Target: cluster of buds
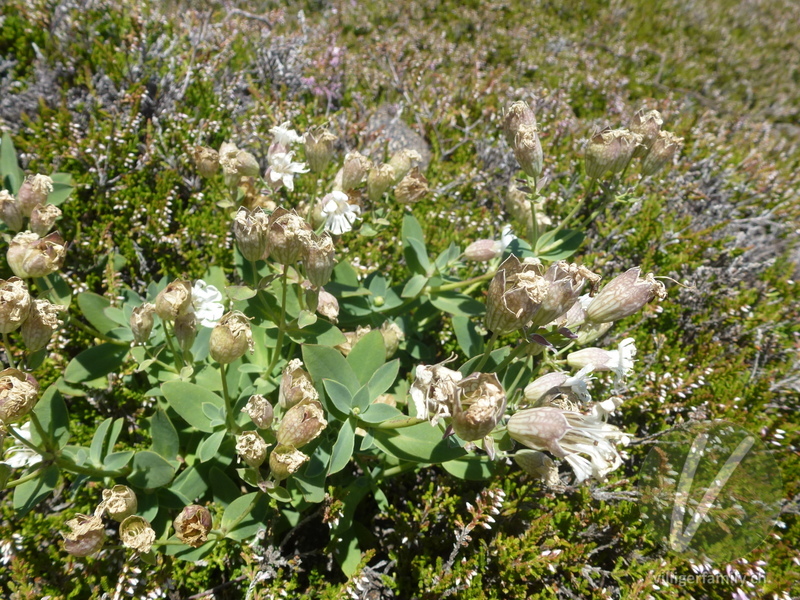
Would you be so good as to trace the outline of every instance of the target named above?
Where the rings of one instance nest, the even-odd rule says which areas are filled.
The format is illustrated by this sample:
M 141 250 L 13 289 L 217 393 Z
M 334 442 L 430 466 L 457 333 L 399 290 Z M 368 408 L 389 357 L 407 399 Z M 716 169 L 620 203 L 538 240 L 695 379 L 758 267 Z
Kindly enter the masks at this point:
M 642 176 L 647 177 L 653 175 L 673 160 L 683 145 L 683 139 L 670 132 L 661 130 L 663 120 L 659 112 L 655 110 L 648 111 L 641 109 L 634 116 L 628 129 L 604 129 L 591 137 L 586 147 L 585 160 L 586 175 L 592 179 L 601 179 L 605 174 L 614 175 L 625 170 L 634 158 L 642 158 L 641 168 Z
M 525 102 L 519 101 L 511 105 L 506 112 L 503 124 L 503 131 L 506 141 L 513 150 L 518 163 L 524 172 L 536 181 L 540 178 L 543 168 L 543 150 L 539 139 L 537 123 L 534 113 Z
M 59 313 L 64 309 L 60 306 L 53 304 L 45 299 L 33 299 L 30 295 L 26 283 L 18 277 L 13 277 L 8 280 L 0 280 L 0 333 L 6 334 L 19 329 L 23 340 L 28 352 L 35 352 L 47 346 L 51 339 L 53 334 L 62 324 L 59 318 Z

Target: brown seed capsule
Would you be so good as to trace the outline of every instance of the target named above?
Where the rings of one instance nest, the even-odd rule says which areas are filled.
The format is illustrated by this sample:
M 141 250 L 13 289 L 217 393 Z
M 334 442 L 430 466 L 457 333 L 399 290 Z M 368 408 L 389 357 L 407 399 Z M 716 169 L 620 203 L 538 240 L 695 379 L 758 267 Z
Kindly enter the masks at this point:
M 463 379 L 456 384 L 457 392 L 455 398 L 452 424 L 455 434 L 465 441 L 476 441 L 485 437 L 495 428 L 505 412 L 506 404 L 506 395 L 495 373 L 476 373 Z
M 136 495 L 132 489 L 124 485 L 116 485 L 109 489 L 104 489 L 102 493 L 102 501 L 100 507 L 113 519 L 118 522 L 121 522 L 130 516 L 136 513 L 138 507 L 138 503 Z
M 69 520 L 65 523 L 70 529 L 69 533 L 63 534 L 65 550 L 72 556 L 81 557 L 86 557 L 99 551 L 102 547 L 105 541 L 105 529 L 101 519 L 96 516 L 90 516 L 82 514 L 78 514 L 75 518 Z
M 338 300 L 331 294 L 322 288 L 320 288 L 317 303 L 316 311 L 325 318 L 334 323 L 338 322 L 339 308 Z
M 306 242 L 303 246 L 303 260 L 306 270 L 307 277 L 313 286 L 317 287 L 321 287 L 327 284 L 330 280 L 333 269 L 336 263 L 336 258 L 333 240 L 329 232 L 325 231 L 320 237 L 313 233 L 305 237 Z
M 53 190 L 53 182 L 51 178 L 44 175 L 39 174 L 27 177 L 18 191 L 17 198 L 19 204 L 20 210 L 25 217 L 30 217 L 33 210 L 38 204 L 46 204 L 48 196 Z
M 145 519 L 139 516 L 132 515 L 124 519 L 120 525 L 119 530 L 119 535 L 124 546 L 140 553 L 146 553 L 150 551 L 156 538 L 155 532 L 149 522 Z
M 515 157 L 523 171 L 529 176 L 537 180 L 540 178 L 543 168 L 543 152 L 536 126 L 521 127 L 517 134 L 513 146 Z
M 318 129 L 318 130 L 307 132 L 304 138 L 306 159 L 311 171 L 318 173 L 325 169 L 333 155 L 337 138 L 334 134 L 324 129 Z
M 507 143 L 510 147 L 514 147 L 517 136 L 521 129 L 536 128 L 537 124 L 535 116 L 528 104 L 522 101 L 517 101 L 510 106 L 506 111 L 502 127 L 503 133 Z
M 386 360 L 391 359 L 396 353 L 405 337 L 403 330 L 393 321 L 385 321 L 381 326 L 380 330 L 386 351 Z
M 485 326 L 491 331 L 498 334 L 506 334 L 520 329 L 528 323 L 535 312 L 546 290 L 547 284 L 542 275 L 543 269 L 541 265 L 536 263 L 522 262 L 514 255 L 510 255 L 500 266 L 489 286 L 486 301 Z
M 23 218 L 18 201 L 6 190 L 0 190 L 0 218 L 8 227 L 12 231 L 16 232 L 23 228 Z
M 396 176 L 393 168 L 390 164 L 375 165 L 370 170 L 367 179 L 367 194 L 370 201 L 377 202 L 383 195 L 394 183 Z
M 417 202 L 429 191 L 427 179 L 420 173 L 418 168 L 414 168 L 399 182 L 395 188 L 395 198 L 401 204 L 411 204 Z
M 7 424 L 18 421 L 28 414 L 34 407 L 39 397 L 39 384 L 32 376 L 15 369 L 8 368 L 0 372 L 0 422 Z
M 641 268 L 635 267 L 620 275 L 607 284 L 591 302 L 586 310 L 586 320 L 593 323 L 603 323 L 616 321 L 636 313 L 647 303 L 656 298 L 663 300 L 666 296 L 666 291 L 664 285 L 656 279 L 652 272 L 641 278 Z
M 60 235 L 56 231 L 42 238 L 30 231 L 18 233 L 11 241 L 7 255 L 8 264 L 16 276 L 23 278 L 34 278 L 43 277 L 60 269 L 64 261 L 66 253 L 66 245 Z
M 29 316 L 32 302 L 28 289 L 24 281 L 17 277 L 13 277 L 7 280 L 0 279 L 0 333 L 9 333 L 18 329 Z
M 629 163 L 637 146 L 641 142 L 642 137 L 625 129 L 612 130 L 607 128 L 591 137 L 585 152 L 585 166 L 587 176 L 593 179 L 598 179 L 608 172 L 613 175 L 622 171 Z
M 237 437 L 235 449 L 241 460 L 252 468 L 259 468 L 266 458 L 268 446 L 262 437 L 256 431 L 245 431 Z
M 253 261 L 266 259 L 269 253 L 269 217 L 259 208 L 249 211 L 242 207 L 238 211 L 234 219 L 232 228 L 239 250 L 246 260 Z
M 251 395 L 246 405 L 241 412 L 246 412 L 254 424 L 260 429 L 268 429 L 272 424 L 274 416 L 274 410 L 270 402 L 264 396 L 260 395 Z
M 560 487 L 561 483 L 558 473 L 558 467 L 552 459 L 542 452 L 528 449 L 518 450 L 514 455 L 514 459 L 523 471 L 532 477 L 540 481 L 548 487 Z
M 365 180 L 372 165 L 371 161 L 356 150 L 345 155 L 342 174 L 342 190 L 346 192 L 353 190 L 360 186 Z
M 153 315 L 155 312 L 155 305 L 152 303 L 145 303 L 134 308 L 130 318 L 130 325 L 134 338 L 134 344 L 143 344 L 147 342 L 151 334 L 154 323 Z
M 174 322 L 174 333 L 179 346 L 184 352 L 190 351 L 197 335 L 197 321 L 196 314 L 191 311 L 177 317 Z
M 586 282 L 590 282 L 592 286 L 596 285 L 601 278 L 585 267 L 563 261 L 559 261 L 550 265 L 543 277 L 545 285 L 539 298 L 530 325 L 534 327 L 544 326 L 567 312 L 577 301 Z
M 270 216 L 268 223 L 268 243 L 270 251 L 270 257 L 279 263 L 285 265 L 293 264 L 298 261 L 312 231 L 309 225 L 294 210 L 289 211 L 279 206 Z
M 663 121 L 660 114 L 657 110 L 646 111 L 645 109 L 641 109 L 635 113 L 629 128 L 630 131 L 642 136 L 641 144 L 635 150 L 633 156 L 635 158 L 644 156 L 649 151 L 659 134 Z
M 155 312 L 162 320 L 169 321 L 173 321 L 178 317 L 190 311 L 192 304 L 192 287 L 190 282 L 185 280 L 175 280 L 166 286 L 157 296 L 155 302 Z
M 212 358 L 221 364 L 228 364 L 243 356 L 248 349 L 252 353 L 255 349 L 249 319 L 239 311 L 231 311 L 222 317 L 217 325 L 213 328 L 209 342 L 209 351 Z
M 645 177 L 653 175 L 665 166 L 672 161 L 683 145 L 683 139 L 670 132 L 662 131 L 653 143 L 649 153 L 644 157 L 642 165 L 642 175 Z
M 28 317 L 21 326 L 21 334 L 26 347 L 29 352 L 35 352 L 47 346 L 51 339 L 54 332 L 63 324 L 59 319 L 59 313 L 64 309 L 60 306 L 55 305 L 44 299 L 36 299 L 32 303 Z
M 220 167 L 219 158 L 219 153 L 213 149 L 201 146 L 195 146 L 192 151 L 192 157 L 200 175 L 205 178 L 209 178 L 215 175 L 218 171 Z
M 387 164 L 393 169 L 394 177 L 392 184 L 397 184 L 415 167 L 421 163 L 422 159 L 421 155 L 417 151 L 409 149 L 404 149 L 393 154 Z
M 212 517 L 208 509 L 199 505 L 190 505 L 185 507 L 175 519 L 173 523 L 176 535 L 183 543 L 196 548 L 204 544 L 213 525 Z
M 283 417 L 276 434 L 278 444 L 301 448 L 314 439 L 326 428 L 327 422 L 324 416 L 324 411 L 320 402 L 316 400 L 303 400 L 302 402 L 289 409 Z
M 298 359 L 292 359 L 283 369 L 279 390 L 279 404 L 282 408 L 287 409 L 292 407 L 304 400 L 318 400 L 319 397 L 318 393 L 314 387 L 309 374 L 303 367 L 302 361 Z
M 256 177 L 260 176 L 261 169 L 257 161 L 253 155 L 248 152 L 241 150 L 234 144 L 225 142 L 221 145 L 219 152 L 219 162 L 225 174 L 230 176 L 241 177 Z
M 51 230 L 55 224 L 56 220 L 61 217 L 62 211 L 56 206 L 52 204 L 40 205 L 35 206 L 32 211 L 30 219 L 30 230 L 40 236 L 46 236 Z
M 301 468 L 303 464 L 309 460 L 309 456 L 293 447 L 284 445 L 278 445 L 270 454 L 269 461 L 270 471 L 273 478 L 277 481 L 282 481 L 295 473 Z

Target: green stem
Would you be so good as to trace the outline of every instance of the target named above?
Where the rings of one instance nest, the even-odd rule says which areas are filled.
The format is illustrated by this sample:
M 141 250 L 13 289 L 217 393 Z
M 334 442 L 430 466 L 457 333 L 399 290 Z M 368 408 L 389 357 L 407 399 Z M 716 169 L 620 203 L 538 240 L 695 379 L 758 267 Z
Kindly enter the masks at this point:
M 228 388 L 227 379 L 227 365 L 221 364 L 220 367 L 220 372 L 221 376 L 223 397 L 225 406 L 226 424 L 228 431 L 235 435 L 239 433 L 239 428 L 235 421 Z
M 13 427 L 8 427 L 7 430 L 13 437 L 23 445 L 40 455 L 44 457 L 48 454 L 47 450 L 38 447 L 18 433 Z M 43 440 L 47 439 L 46 436 L 43 436 Z
M 281 277 L 281 285 L 282 289 L 281 300 L 281 310 L 279 320 L 279 329 L 275 347 L 272 358 L 266 371 L 267 377 L 271 376 L 272 371 L 277 364 L 281 351 L 286 324 L 285 318 L 286 314 L 287 282 L 287 273 L 288 269 L 287 265 L 283 265 L 283 269 Z
M 10 368 L 17 369 L 11 353 L 9 349 L 10 345 L 8 335 L 7 333 L 3 333 L 3 345 L 7 360 Z
M 492 371 L 496 373 L 506 368 L 514 359 L 518 358 L 521 354 L 527 350 L 528 345 L 527 343 L 523 343 L 512 351 L 512 352 Z
M 116 478 L 126 476 L 132 471 L 130 466 L 120 469 L 114 471 L 110 471 L 77 465 L 70 460 L 63 457 L 56 457 L 55 464 L 64 470 L 97 478 Z
M 74 325 L 79 329 L 92 336 L 100 339 L 106 342 L 121 346 L 129 346 L 131 342 L 127 342 L 112 338 L 98 331 L 92 327 L 82 322 L 76 318 L 70 316 L 69 323 L 70 325 Z
M 483 356 L 477 365 L 471 372 L 480 372 L 488 360 L 498 336 L 499 337 L 497 332 L 493 332 L 489 340 L 486 345 Z
M 378 481 L 394 476 L 401 474 L 405 472 L 413 470 L 420 466 L 418 463 L 410 462 L 404 462 L 404 463 L 387 469 L 381 472 L 379 476 L 374 479 Z
M 10 482 L 6 483 L 4 490 L 5 489 L 10 489 L 18 486 L 29 481 L 37 478 L 42 470 L 44 464 L 40 462 L 40 466 L 35 471 Z
M 536 178 L 528 176 L 529 185 L 532 181 L 533 194 L 528 199 L 532 220 L 532 224 L 530 232 L 530 237 L 531 247 L 535 249 L 540 235 L 538 225 L 537 215 L 536 213 L 535 202 L 539 195 L 537 190 L 538 184 Z
M 493 278 L 497 271 L 490 271 L 481 275 L 468 279 L 462 281 L 452 282 L 438 286 L 427 287 L 423 292 L 430 294 L 458 289 L 466 285 L 477 283 Z
M 178 354 L 175 350 L 175 347 L 172 340 L 172 334 L 169 329 L 169 321 L 163 321 L 165 339 L 171 353 L 172 353 L 177 371 L 179 374 L 184 365 L 183 360 L 182 353 Z
M 571 211 L 558 225 L 552 232 L 553 240 L 557 234 L 566 227 L 566 226 L 578 213 L 588 200 L 595 187 L 597 181 L 596 179 L 592 179 L 585 193 L 579 202 L 574 207 Z M 546 252 L 550 247 L 542 249 L 542 253 Z

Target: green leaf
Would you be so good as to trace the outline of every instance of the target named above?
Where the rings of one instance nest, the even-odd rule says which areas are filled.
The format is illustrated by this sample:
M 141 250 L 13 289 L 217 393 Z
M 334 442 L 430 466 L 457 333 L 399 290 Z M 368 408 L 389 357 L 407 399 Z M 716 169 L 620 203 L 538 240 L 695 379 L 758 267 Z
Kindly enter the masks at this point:
M 39 472 L 37 477 L 25 482 L 14 488 L 13 499 L 13 506 L 19 517 L 23 516 L 49 495 L 58 483 L 59 477 L 59 469 L 56 465 L 52 464 L 45 469 Z M 26 470 L 23 476 L 28 474 L 33 471 Z
M 67 173 L 52 173 L 50 176 L 53 181 L 53 191 L 49 194 L 47 199 L 49 203 L 57 206 L 62 204 L 72 193 L 75 187 L 74 182 L 71 175 Z
M 386 355 L 386 349 L 382 333 L 378 330 L 374 330 L 362 337 L 353 347 L 346 360 L 356 375 L 360 384 L 366 384 L 377 370 L 385 363 Z
M 176 470 L 167 460 L 154 452 L 147 450 L 136 452 L 133 461 L 133 470 L 127 479 L 134 486 L 145 489 L 152 489 L 168 485 L 174 477 Z
M 414 426 L 397 429 L 372 429 L 376 445 L 389 455 L 405 460 L 423 463 L 439 463 L 458 458 L 465 455 L 466 451 L 457 443 L 454 437 L 442 438 L 442 431 L 437 427 L 432 427 L 429 423 L 425 422 Z
M 110 343 L 104 343 L 88 349 L 80 353 L 68 364 L 64 373 L 64 379 L 70 383 L 83 383 L 91 386 L 94 381 L 111 373 L 120 370 L 129 351 L 127 346 Z M 105 382 L 97 382 L 94 387 L 105 386 Z
M 228 506 L 223 514 L 221 525 L 222 530 L 228 538 L 238 541 L 242 541 L 251 537 L 264 525 L 263 521 L 268 504 L 266 495 L 255 492 L 237 498 Z
M 201 463 L 207 462 L 216 456 L 220 446 L 227 432 L 224 428 L 205 438 L 198 446 L 197 451 L 197 455 Z
M 366 385 L 361 388 L 358 391 L 353 397 L 352 403 L 354 410 L 359 411 L 365 411 L 371 402 L 369 389 Z
M 173 556 L 177 559 L 195 563 L 205 557 L 212 552 L 216 545 L 217 541 L 212 539 L 203 544 L 197 548 L 184 546 L 179 545 L 180 541 L 177 536 L 171 536 L 168 541 L 174 544 L 166 547 L 165 554 Z
M 297 323 L 297 328 L 302 329 L 314 324 L 317 320 L 317 316 L 313 313 L 307 310 L 302 310 L 298 316 Z
M 490 459 L 484 455 L 477 455 L 473 454 L 451 461 L 444 462 L 441 466 L 450 474 L 465 480 L 480 481 L 490 479 L 498 470 L 498 463 Z
M 329 475 L 335 474 L 343 469 L 348 463 L 352 457 L 354 447 L 355 431 L 357 420 L 354 418 L 349 418 L 343 422 L 336 441 L 332 450 L 331 459 L 331 463 L 329 469 Z
M 244 301 L 254 297 L 257 293 L 257 291 L 247 286 L 229 286 L 224 288 L 226 294 L 232 301 Z
M 306 502 L 313 504 L 318 504 L 324 500 L 326 491 L 326 479 L 330 462 L 330 447 L 326 444 L 319 444 L 311 455 L 305 469 L 302 469 L 290 479 L 291 484 L 296 485 Z
M 351 409 L 353 405 L 353 397 L 348 388 L 340 383 L 331 379 L 323 379 L 323 385 L 327 395 L 336 409 L 340 412 L 342 417 L 345 417 L 351 413 Z
M 331 379 L 340 383 L 347 387 L 352 394 L 357 392 L 361 385 L 351 366 L 338 350 L 325 346 L 307 344 L 302 347 L 303 361 L 313 381 L 317 383 L 325 379 Z
M 403 242 L 407 239 L 415 239 L 424 243 L 424 234 L 418 220 L 412 215 L 404 215 L 402 225 L 401 234 Z
M 551 230 L 542 235 L 537 242 L 536 247 L 536 253 L 538 258 L 549 261 L 556 261 L 565 259 L 573 255 L 579 248 L 585 237 L 583 233 L 577 230 L 565 229 L 560 231 Z
M 214 433 L 212 421 L 203 410 L 203 404 L 210 404 L 220 410 L 224 410 L 224 402 L 222 398 L 203 387 L 188 382 L 178 381 L 172 381 L 161 384 L 161 389 L 170 406 L 188 423 L 199 430 L 208 433 Z
M 115 471 L 121 469 L 126 466 L 136 452 L 128 450 L 126 451 L 113 452 L 107 455 L 102 463 L 104 468 L 108 470 Z
M 394 384 L 400 367 L 399 359 L 395 359 L 380 366 L 374 373 L 367 384 L 369 389 L 370 402 L 382 394 L 386 393 Z
M 484 304 L 466 295 L 453 291 L 447 291 L 431 295 L 430 301 L 435 307 L 442 311 L 455 316 L 461 316 L 472 317 L 484 314 L 485 310 Z
M 373 403 L 362 413 L 357 417 L 365 423 L 376 424 L 394 418 L 404 416 L 402 412 L 395 407 L 382 403 Z
M 42 427 L 54 445 L 59 449 L 67 445 L 70 438 L 70 425 L 69 414 L 63 398 L 56 385 L 50 385 L 42 395 L 33 411 L 37 416 Z M 31 439 L 36 444 L 41 442 L 36 428 L 31 428 Z
M 92 463 L 98 465 L 103 463 L 103 458 L 106 453 L 105 448 L 107 435 L 113 421 L 113 417 L 109 417 L 100 424 L 96 430 L 91 443 L 89 453 L 89 457 Z
M 151 450 L 169 461 L 174 460 L 178 455 L 180 448 L 180 443 L 177 431 L 165 411 L 159 408 L 150 419 L 151 424 L 150 428 L 152 441 Z
M 221 503 L 230 503 L 241 495 L 240 487 L 223 471 L 217 467 L 212 467 L 210 471 L 209 481 L 212 483 L 211 488 L 214 501 Z
M 478 332 L 474 321 L 469 318 L 462 316 L 454 316 L 452 319 L 452 324 L 459 346 L 466 356 L 472 357 L 482 354 L 484 350 L 484 343 L 483 336 Z
M 2 137 L 2 142 L 0 145 L 0 175 L 2 175 L 2 185 L 12 193 L 16 195 L 24 180 L 24 171 L 19 167 L 17 153 L 10 135 L 6 130 Z
M 104 335 L 108 335 L 108 333 L 120 325 L 106 315 L 105 309 L 110 307 L 110 301 L 100 295 L 90 292 L 83 292 L 77 295 L 76 299 L 78 306 L 86 320 L 98 331 Z
M 435 261 L 436 268 L 440 273 L 444 273 L 449 264 L 456 260 L 460 256 L 461 252 L 460 247 L 453 242 L 452 241 L 447 249 L 439 254 Z
M 406 283 L 401 293 L 401 298 L 413 298 L 420 294 L 428 281 L 428 277 L 421 274 L 415 274 Z
M 9 477 L 13 470 L 11 466 L 5 463 L 0 463 L 0 490 L 4 490 L 7 483 Z
M 327 346 L 335 346 L 346 342 L 346 338 L 340 329 L 327 321 L 321 320 L 315 322 L 307 325 L 301 329 L 297 327 L 288 327 L 286 333 L 292 340 L 298 343 L 322 345 Z
M 411 272 L 429 276 L 433 274 L 434 268 L 428 256 L 426 247 L 424 242 L 413 238 L 408 238 L 404 243 L 403 249 L 405 258 Z
M 38 289 L 47 290 L 47 296 L 51 302 L 60 306 L 67 307 L 71 304 L 73 291 L 69 285 L 58 272 L 50 274 L 43 278 L 38 278 L 34 279 Z

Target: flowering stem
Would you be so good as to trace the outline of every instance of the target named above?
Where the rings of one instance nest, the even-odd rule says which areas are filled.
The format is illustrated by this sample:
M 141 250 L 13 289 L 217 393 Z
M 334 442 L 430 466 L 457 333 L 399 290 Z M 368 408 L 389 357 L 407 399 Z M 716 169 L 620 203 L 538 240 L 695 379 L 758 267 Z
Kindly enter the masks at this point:
M 283 264 L 283 270 L 281 276 L 281 286 L 282 290 L 281 299 L 281 309 L 279 321 L 279 328 L 275 347 L 272 358 L 266 372 L 267 376 L 271 376 L 272 371 L 277 363 L 283 342 L 284 333 L 286 326 L 286 320 L 285 322 L 286 312 L 287 284 L 287 276 L 288 266 Z
M 226 424 L 228 431 L 234 434 L 239 434 L 239 429 L 235 421 L 231 404 L 227 381 L 227 365 L 221 363 L 220 367 L 220 371 L 222 383 L 222 389 L 225 406 L 225 412 Z
M 180 372 L 184 366 L 183 361 L 182 353 L 178 354 L 175 349 L 174 345 L 172 341 L 172 335 L 169 329 L 168 321 L 163 322 L 164 327 L 165 337 L 166 342 L 173 356 L 175 363 L 177 371 Z
M 11 482 L 7 482 L 4 489 L 10 489 L 37 478 L 42 470 L 44 463 L 39 463 L 38 468 L 34 471 Z
M 7 360 L 10 368 L 15 369 L 17 368 L 14 362 L 13 357 L 9 349 L 10 345 L 7 333 L 3 333 L 3 345 Z
M 575 217 L 588 200 L 597 182 L 597 179 L 592 179 L 585 193 L 581 199 L 572 210 L 552 231 L 553 238 Z M 542 253 L 550 249 L 549 247 L 542 249 Z
M 490 271 L 483 274 L 466 280 L 448 283 L 443 285 L 430 287 L 425 290 L 426 293 L 436 293 L 458 289 L 464 286 L 490 279 L 497 273 L 494 271 Z
M 505 368 L 515 359 L 520 356 L 523 352 L 527 350 L 528 344 L 522 344 L 514 349 L 492 372 L 498 372 Z
M 535 202 L 539 195 L 538 192 L 538 183 L 535 177 L 527 177 L 529 184 L 532 182 L 533 192 L 528 199 L 530 211 L 531 212 L 532 224 L 529 234 L 531 247 L 535 249 L 539 239 L 540 231 L 539 233 L 538 223 L 535 205 Z
M 80 474 L 86 475 L 97 478 L 116 478 L 126 476 L 131 472 L 132 468 L 128 466 L 118 470 L 110 471 L 83 466 L 78 465 L 71 461 L 62 457 L 57 457 L 55 461 L 56 465 L 65 470 Z
M 498 332 L 493 332 L 489 340 L 486 345 L 484 353 L 481 359 L 477 365 L 471 372 L 480 372 L 488 360 L 498 336 Z
M 69 323 L 76 326 L 77 328 L 90 335 L 109 343 L 122 346 L 129 346 L 131 342 L 126 342 L 112 338 L 98 331 L 92 327 L 82 322 L 76 318 L 70 316 Z

